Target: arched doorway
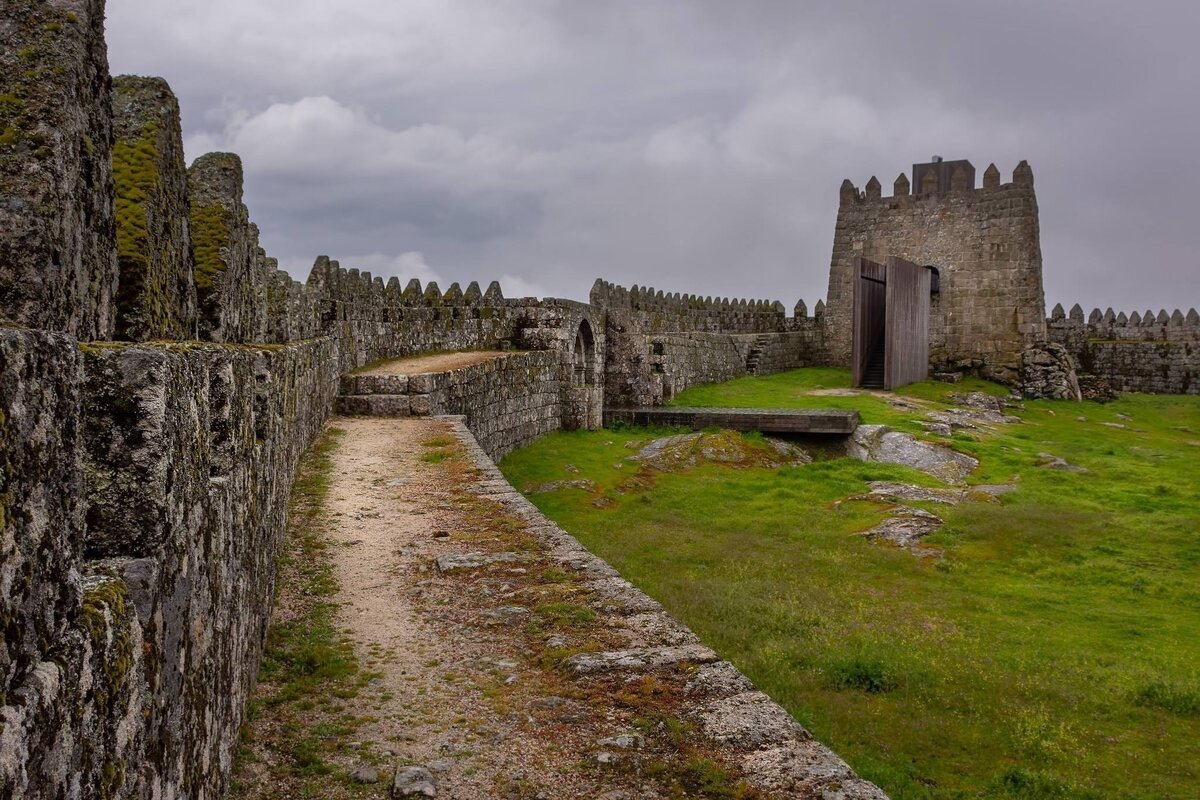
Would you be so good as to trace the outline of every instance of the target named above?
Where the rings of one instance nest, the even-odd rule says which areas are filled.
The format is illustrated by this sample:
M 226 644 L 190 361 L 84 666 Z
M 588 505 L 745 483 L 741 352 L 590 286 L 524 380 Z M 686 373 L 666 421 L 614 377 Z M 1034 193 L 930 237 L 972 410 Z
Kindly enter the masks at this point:
M 579 387 L 593 385 L 595 378 L 595 340 L 589 321 L 585 319 L 581 322 L 576 334 L 572 352 L 573 372 L 572 384 Z

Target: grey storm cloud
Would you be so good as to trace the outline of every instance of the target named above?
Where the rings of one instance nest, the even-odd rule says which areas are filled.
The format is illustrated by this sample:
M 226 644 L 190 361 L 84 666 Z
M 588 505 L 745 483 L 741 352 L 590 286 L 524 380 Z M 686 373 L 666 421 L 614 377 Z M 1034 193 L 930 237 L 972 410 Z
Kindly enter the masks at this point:
M 934 154 L 972 160 L 980 171 L 994 160 L 1006 177 L 1022 158 L 1034 166 L 1041 212 L 1047 301 L 1140 309 L 1200 304 L 1192 231 L 1197 219 L 1200 58 L 1200 6 L 1194 3 L 1014 2 L 801 3 L 777 1 L 360 0 L 345 5 L 316 0 L 109 0 L 109 53 L 114 73 L 161 74 L 180 96 L 189 159 L 216 148 L 243 155 L 248 203 L 270 253 L 300 278 L 322 252 L 378 274 L 452 281 L 501 279 L 509 295 L 532 293 L 582 298 L 595 277 L 701 294 L 815 300 L 824 297 L 839 184 L 847 176 L 861 187 L 872 174 L 888 188 L 899 173 Z

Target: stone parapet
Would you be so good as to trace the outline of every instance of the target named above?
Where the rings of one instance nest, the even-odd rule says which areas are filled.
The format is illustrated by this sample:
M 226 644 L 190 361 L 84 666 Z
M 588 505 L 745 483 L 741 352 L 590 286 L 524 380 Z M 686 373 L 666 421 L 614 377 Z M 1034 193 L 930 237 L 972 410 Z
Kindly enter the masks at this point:
M 117 283 L 112 167 L 113 144 L 111 94 L 104 30 L 104 0 L 61 0 L 57 2 L 5 3 L 0 28 L 0 185 L 0 323 L 71 334 L 81 339 L 109 339 L 113 331 L 113 299 Z

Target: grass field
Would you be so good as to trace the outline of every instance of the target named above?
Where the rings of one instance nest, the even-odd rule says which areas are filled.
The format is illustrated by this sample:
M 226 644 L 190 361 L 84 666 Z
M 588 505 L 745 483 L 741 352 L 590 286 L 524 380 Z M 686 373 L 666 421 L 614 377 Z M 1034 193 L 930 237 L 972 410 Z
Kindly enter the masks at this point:
M 664 432 L 635 429 L 553 434 L 505 459 L 501 467 L 517 488 L 570 479 L 591 479 L 596 490 L 567 487 L 530 496 L 540 508 L 679 617 L 859 771 L 898 798 L 1200 798 L 1200 398 L 1131 396 L 1107 405 L 1038 401 L 1015 413 L 1025 421 L 988 434 L 954 435 L 953 446 L 982 460 L 971 482 L 1017 482 L 1019 489 L 996 502 L 971 502 L 939 511 L 947 525 L 924 541 L 942 551 L 942 558 L 925 558 L 853 535 L 883 518 L 884 508 L 871 502 L 836 502 L 864 491 L 868 480 L 894 479 L 931 484 L 929 477 L 898 467 L 827 458 L 803 467 L 743 470 L 710 463 L 680 474 L 648 474 L 629 461 L 632 446 Z M 845 371 L 813 369 L 690 389 L 675 400 L 678 405 L 857 408 L 865 420 L 916 433 L 919 414 L 894 408 L 881 396 L 824 394 L 849 383 Z M 925 407 L 939 409 L 950 391 L 1004 391 L 977 380 L 956 386 L 921 382 L 898 393 Z M 1036 466 L 1045 451 L 1089 470 L 1078 474 Z

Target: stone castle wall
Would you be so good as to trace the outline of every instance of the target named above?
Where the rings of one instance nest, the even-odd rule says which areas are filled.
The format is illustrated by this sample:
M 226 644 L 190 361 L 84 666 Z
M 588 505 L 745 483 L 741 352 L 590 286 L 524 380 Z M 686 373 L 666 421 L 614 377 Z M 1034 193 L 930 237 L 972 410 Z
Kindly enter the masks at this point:
M 306 283 L 293 282 L 264 252 L 243 201 L 238 157 L 215 153 L 183 167 L 177 103 L 165 83 L 155 79 L 119 79 L 110 98 L 100 0 L 68 0 L 6 9 L 0 33 L 21 47 L 2 52 L 0 128 L 0 277 L 0 628 L 0 796 L 18 798 L 216 798 L 224 791 L 245 706 L 256 674 L 274 590 L 275 561 L 297 460 L 332 410 L 341 376 L 374 360 L 442 349 L 532 347 L 523 382 L 481 377 L 459 388 L 475 393 L 479 433 L 498 453 L 550 426 L 589 426 L 599 415 L 605 326 L 593 308 L 567 301 L 506 300 L 498 289 L 388 284 L 320 257 Z M 116 181 L 109 169 L 116 117 Z M 464 401 L 448 386 L 447 406 Z
M 779 301 L 701 298 L 694 295 L 669 294 L 642 287 L 626 289 L 598 279 L 591 292 L 591 304 L 604 313 L 607 357 L 604 374 L 604 403 L 615 406 L 660 405 L 690 386 L 828 363 L 824 322 L 825 303 L 819 301 L 811 318 L 803 301 L 797 303 L 790 318 Z
M 161 79 L 124 76 L 114 80 L 113 111 L 115 141 L 113 150 L 119 279 L 115 303 L 115 338 L 124 340 L 195 339 L 197 319 L 194 265 L 189 227 L 188 175 L 183 168 L 183 146 L 178 103 L 166 82 Z
M 1074 359 L 1081 373 L 1102 378 L 1116 391 L 1176 394 L 1200 394 L 1200 315 L 1192 308 L 1185 314 L 1178 309 L 1170 314 L 1164 310 L 1126 313 L 1095 309 L 1085 319 L 1083 310 L 1077 303 L 1068 314 L 1058 304 L 1047 321 L 1049 339 L 1064 346 Z
M 1011 383 L 1016 379 L 1021 350 L 1046 338 L 1038 210 L 1031 169 L 1024 161 L 1014 170 L 1012 183 L 1002 184 L 994 164 L 985 172 L 982 189 L 965 180 L 953 182 L 949 191 L 938 191 L 936 186 L 910 195 L 907 177 L 899 176 L 893 197 L 882 197 L 880 183 L 873 177 L 864 194 L 846 180 L 841 189 L 830 274 L 826 315 L 832 364 L 846 367 L 850 362 L 853 303 L 852 267 L 857 256 L 882 263 L 889 255 L 939 268 L 940 293 L 932 298 L 930 314 L 930 363 L 946 369 L 979 369 L 986 375 Z
M 87 340 L 111 339 L 113 328 L 113 299 L 117 283 L 112 169 L 113 141 L 110 87 L 103 27 L 103 3 L 95 0 L 62 0 L 52 3 L 6 4 L 0 23 L 0 89 L 0 201 L 0 319 L 14 325 L 65 333 Z

